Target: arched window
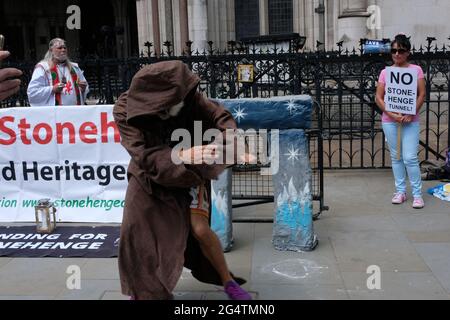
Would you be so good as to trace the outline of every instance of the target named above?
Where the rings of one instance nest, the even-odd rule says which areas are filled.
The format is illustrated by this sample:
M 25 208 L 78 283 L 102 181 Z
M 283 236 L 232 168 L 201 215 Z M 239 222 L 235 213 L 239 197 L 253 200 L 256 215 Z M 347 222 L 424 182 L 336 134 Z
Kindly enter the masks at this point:
M 269 34 L 274 34 L 293 33 L 293 0 L 269 0 L 268 3 L 269 27 Z

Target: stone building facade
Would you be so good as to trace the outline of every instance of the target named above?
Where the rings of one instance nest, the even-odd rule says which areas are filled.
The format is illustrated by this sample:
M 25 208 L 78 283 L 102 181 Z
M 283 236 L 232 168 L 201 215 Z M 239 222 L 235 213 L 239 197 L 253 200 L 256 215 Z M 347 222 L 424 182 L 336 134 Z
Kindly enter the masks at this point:
M 450 19 L 450 1 L 445 0 L 288 0 L 136 0 L 137 10 L 139 46 L 145 52 L 144 42 L 149 41 L 153 43 L 159 38 L 159 49 L 166 40 L 174 44 L 175 53 L 179 54 L 182 50 L 182 33 L 188 28 L 188 39 L 194 42 L 192 48 L 201 50 L 207 47 L 207 41 L 213 41 L 217 47 L 223 49 L 229 40 L 238 40 L 242 37 L 294 32 L 307 37 L 305 50 L 315 49 L 319 42 L 323 44 L 322 48 L 329 49 L 336 47 L 336 43 L 343 41 L 343 46 L 351 49 L 359 46 L 360 38 L 376 39 L 391 38 L 396 34 L 402 32 L 412 36 L 412 42 L 417 45 L 425 44 L 428 36 L 436 37 L 439 42 L 444 42 L 450 35 L 446 22 Z M 188 22 L 183 24 L 183 15 L 187 16 Z M 155 18 L 159 29 L 155 34 Z M 184 2 L 187 9 L 180 8 Z
M 412 36 L 412 42 L 418 46 L 426 43 L 426 37 L 437 37 L 437 43 L 443 44 L 450 35 L 448 24 L 450 17 L 450 1 L 446 0 L 227 0 L 22 0 L 1 0 L 0 5 L 0 33 L 6 35 L 6 48 L 13 53 L 12 59 L 39 60 L 45 52 L 50 39 L 57 36 L 67 39 L 72 57 L 98 56 L 110 58 L 134 56 L 147 51 L 146 43 L 151 42 L 153 46 L 152 51 L 161 51 L 164 47 L 164 42 L 169 41 L 173 44 L 172 51 L 180 55 L 189 39 L 193 42 L 192 48 L 202 50 L 208 47 L 207 42 L 212 40 L 216 48 L 225 49 L 229 40 L 239 41 L 242 37 L 294 33 L 307 37 L 304 50 L 314 50 L 320 42 L 323 49 L 330 50 L 342 41 L 345 48 L 358 47 L 360 38 L 376 39 L 391 38 L 400 31 Z M 70 30 L 66 27 L 67 9 L 72 4 L 81 8 L 81 30 Z

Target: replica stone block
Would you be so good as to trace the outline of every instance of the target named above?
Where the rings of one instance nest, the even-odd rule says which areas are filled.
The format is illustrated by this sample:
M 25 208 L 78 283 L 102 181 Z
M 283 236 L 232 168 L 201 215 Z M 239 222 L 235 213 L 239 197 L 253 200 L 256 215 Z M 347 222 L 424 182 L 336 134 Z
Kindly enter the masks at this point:
M 312 208 L 312 195 L 311 190 L 312 176 L 309 161 L 308 141 L 303 129 L 311 128 L 312 97 L 304 95 L 286 96 L 263 99 L 222 99 L 216 100 L 232 113 L 240 130 L 279 129 L 279 169 L 273 177 L 275 204 L 275 212 L 272 243 L 277 250 L 310 251 L 316 247 L 318 241 L 313 229 Z M 225 251 L 231 250 L 232 243 L 232 171 L 228 170 L 218 180 L 212 182 L 212 227 L 218 236 Z
M 314 249 L 318 242 L 316 235 L 314 234 L 312 212 L 312 196 L 311 191 L 312 185 L 312 175 L 309 161 L 308 142 L 304 130 L 285 130 L 280 132 L 279 150 L 279 171 L 273 177 L 273 181 L 275 204 L 275 213 L 273 231 L 273 244 L 275 248 L 279 250 L 302 251 L 310 251 Z
M 311 125 L 312 97 L 305 95 L 297 95 L 295 96 L 286 96 L 263 99 L 257 98 L 253 99 L 225 99 L 215 100 L 223 105 L 231 112 L 237 123 L 239 128 L 244 129 L 277 129 L 281 130 L 288 129 L 308 129 Z
M 229 251 L 232 247 L 233 242 L 232 233 L 232 169 L 227 169 L 219 176 L 218 180 L 213 180 L 211 184 L 211 200 L 212 206 L 211 227 L 218 237 L 225 252 Z

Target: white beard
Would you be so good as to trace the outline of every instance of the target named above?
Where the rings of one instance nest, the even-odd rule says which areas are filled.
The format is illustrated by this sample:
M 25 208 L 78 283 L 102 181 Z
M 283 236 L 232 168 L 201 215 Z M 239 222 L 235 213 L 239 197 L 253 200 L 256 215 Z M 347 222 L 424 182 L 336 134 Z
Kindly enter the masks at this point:
M 60 56 L 58 57 L 54 55 L 53 54 L 53 58 L 60 63 L 63 63 L 67 61 L 67 55 Z

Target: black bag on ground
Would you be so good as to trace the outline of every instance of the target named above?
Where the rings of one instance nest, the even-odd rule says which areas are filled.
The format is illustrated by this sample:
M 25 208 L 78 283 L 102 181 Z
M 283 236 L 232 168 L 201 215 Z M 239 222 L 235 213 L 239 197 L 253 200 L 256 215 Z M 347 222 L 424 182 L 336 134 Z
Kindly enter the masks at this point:
M 436 160 L 428 159 L 430 160 L 425 160 L 421 162 L 420 161 L 421 176 L 422 180 L 434 180 L 449 179 L 450 177 L 450 171 L 446 171 L 446 161 L 442 160 Z

